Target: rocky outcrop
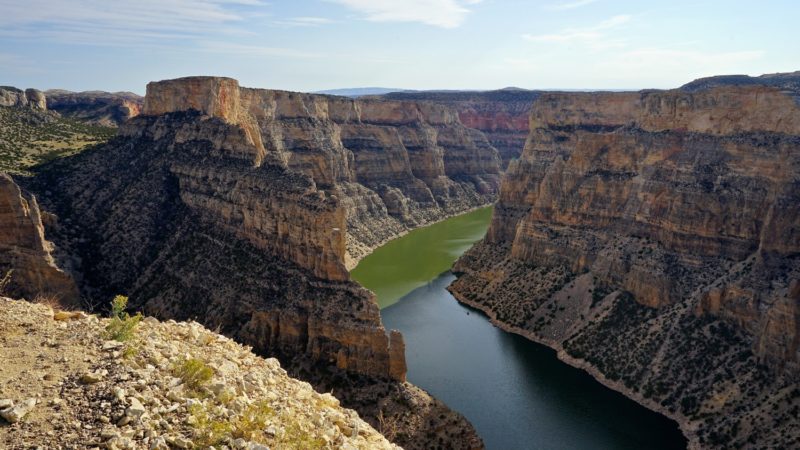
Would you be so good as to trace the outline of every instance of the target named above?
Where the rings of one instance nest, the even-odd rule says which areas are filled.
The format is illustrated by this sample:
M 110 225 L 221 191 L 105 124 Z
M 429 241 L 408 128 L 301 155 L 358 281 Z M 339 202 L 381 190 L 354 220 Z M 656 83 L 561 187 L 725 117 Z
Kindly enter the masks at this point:
M 117 127 L 127 120 L 140 114 L 143 105 L 144 97 L 128 92 L 117 92 L 113 93 L 100 91 L 73 92 L 64 90 L 49 90 L 45 92 L 47 98 L 48 108 L 59 113 L 63 116 L 85 123 L 106 127 Z
M 428 102 L 391 101 L 370 99 L 356 100 L 340 97 L 258 89 L 240 88 L 234 79 L 208 77 L 192 77 L 149 84 L 144 114 L 154 115 L 177 111 L 195 110 L 237 126 L 243 131 L 246 142 L 254 148 L 253 164 L 278 164 L 311 176 L 316 184 L 336 196 L 345 207 L 346 221 L 346 262 L 349 268 L 373 248 L 408 230 L 494 201 L 499 183 L 499 161 L 496 151 L 481 133 L 465 127 L 450 108 Z
M 413 101 L 429 101 L 446 106 L 457 111 L 460 121 L 466 126 L 480 131 L 485 134 L 490 144 L 498 150 L 502 163 L 502 169 L 506 168 L 511 160 L 519 158 L 528 135 L 529 127 L 528 123 L 531 104 L 542 93 L 538 91 L 530 91 L 513 88 L 500 89 L 502 90 L 475 92 L 452 91 L 438 92 L 433 91 L 417 92 L 394 92 L 381 96 L 386 99 Z
M 800 107 L 792 96 L 770 85 L 713 87 L 709 89 L 620 93 L 551 93 L 541 95 L 533 105 L 530 118 L 531 131 L 522 157 L 508 168 L 487 238 L 458 262 L 455 269 L 464 275 L 450 287 L 460 300 L 484 310 L 504 327 L 559 349 L 561 358 L 588 370 L 604 382 L 648 406 L 679 420 L 693 446 L 784 446 L 796 438 L 800 391 L 792 391 L 800 375 L 797 281 L 800 275 Z
M 2 284 L 4 294 L 32 299 L 53 297 L 55 302 L 62 302 L 66 304 L 74 304 L 78 298 L 77 288 L 71 276 L 57 266 L 52 254 L 53 244 L 45 239 L 41 212 L 35 197 L 22 191 L 8 175 L 0 172 L 0 270 L 4 277 Z
M 82 448 L 88 442 L 111 449 L 150 449 L 222 447 L 244 449 L 281 448 L 308 448 L 397 449 L 352 410 L 343 408 L 334 396 L 315 392 L 309 384 L 290 377 L 277 360 L 261 358 L 244 346 L 192 322 L 161 322 L 148 316 L 134 327 L 128 340 L 119 343 L 108 333 L 114 319 L 102 319 L 80 312 L 54 311 L 48 306 L 0 297 L 0 356 L 4 363 L 0 375 L 4 388 L 0 397 L 0 446 L 9 450 L 26 449 L 32 446 Z
M 28 184 L 60 219 L 53 231 L 54 240 L 70 254 L 81 277 L 81 293 L 99 303 L 118 293 L 129 294 L 132 306 L 159 318 L 195 319 L 253 348 L 261 354 L 279 357 L 289 370 L 320 386 L 338 379 L 334 389 L 374 425 L 384 419 L 399 423 L 398 444 L 420 449 L 442 432 L 454 433 L 452 448 L 480 447 L 480 440 L 465 420 L 423 392 L 406 383 L 403 339 L 399 333 L 385 333 L 373 294 L 350 281 L 345 265 L 353 201 L 350 191 L 372 195 L 376 205 L 386 205 L 368 186 L 358 182 L 359 166 L 353 153 L 341 142 L 356 105 L 330 97 L 239 88 L 234 79 L 199 77 L 149 84 L 143 114 L 126 121 L 110 144 L 43 166 Z M 453 149 L 441 158 L 446 175 L 434 177 L 456 196 L 457 186 L 476 194 L 482 180 L 494 181 L 497 175 L 480 172 L 486 164 L 496 168 L 496 154 L 490 146 L 479 147 L 471 140 L 452 132 L 446 136 Z M 374 108 L 386 120 L 396 120 L 405 110 L 390 113 Z M 402 201 L 408 188 L 399 184 L 394 198 Z M 451 166 L 461 181 L 448 178 L 446 168 Z M 408 408 L 411 403 L 429 405 L 418 412 Z M 476 202 L 491 198 L 491 189 L 482 196 Z M 403 119 L 417 125 L 417 117 Z M 439 130 L 431 124 L 434 139 Z
M 42 92 L 35 89 L 27 89 L 24 91 L 14 87 L 0 86 L 0 106 L 11 107 L 28 107 L 37 110 L 47 110 L 47 102 L 45 96 Z

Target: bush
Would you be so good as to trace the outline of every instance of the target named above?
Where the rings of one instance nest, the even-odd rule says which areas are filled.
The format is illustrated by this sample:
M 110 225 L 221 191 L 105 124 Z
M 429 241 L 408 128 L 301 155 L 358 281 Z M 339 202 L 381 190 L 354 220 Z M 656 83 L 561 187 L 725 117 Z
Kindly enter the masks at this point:
M 120 342 L 124 342 L 128 341 L 134 336 L 136 327 L 142 319 L 142 315 L 138 313 L 134 316 L 130 316 L 125 310 L 128 300 L 126 296 L 118 295 L 111 301 L 111 321 L 106 328 L 106 339 L 111 339 Z
M 201 360 L 195 358 L 191 358 L 175 363 L 173 366 L 172 371 L 175 376 L 181 379 L 186 387 L 193 391 L 198 392 L 210 381 L 214 374 L 214 370 Z

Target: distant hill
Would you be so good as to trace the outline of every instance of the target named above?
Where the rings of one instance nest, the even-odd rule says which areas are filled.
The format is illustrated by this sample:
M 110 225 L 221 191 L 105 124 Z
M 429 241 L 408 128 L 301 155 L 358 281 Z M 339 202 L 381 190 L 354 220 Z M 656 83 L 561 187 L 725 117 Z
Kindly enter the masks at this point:
M 350 97 L 354 98 L 363 96 L 374 95 L 381 95 L 393 92 L 416 92 L 411 90 L 395 88 L 375 87 L 361 87 L 359 88 L 346 88 L 315 91 L 314 94 L 322 94 L 342 96 Z
M 767 74 L 756 77 L 745 75 L 729 75 L 700 78 L 684 85 L 680 89 L 691 92 L 694 92 L 720 86 L 766 85 L 788 90 L 800 93 L 800 71 L 794 71 L 796 72 Z

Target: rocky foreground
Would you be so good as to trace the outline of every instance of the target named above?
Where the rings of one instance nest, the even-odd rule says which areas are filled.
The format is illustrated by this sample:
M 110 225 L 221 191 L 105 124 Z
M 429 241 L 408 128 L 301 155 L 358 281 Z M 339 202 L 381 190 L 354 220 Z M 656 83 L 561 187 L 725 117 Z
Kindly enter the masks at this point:
M 159 321 L 147 316 L 120 342 L 108 334 L 111 320 L 81 313 L 54 311 L 51 306 L 4 298 L 0 299 L 0 421 L 0 447 L 10 449 L 45 448 L 169 449 L 173 448 L 288 449 L 340 448 L 345 449 L 398 449 L 351 410 L 342 407 L 334 396 L 315 392 L 309 384 L 289 377 L 277 360 L 258 357 L 250 349 L 192 322 Z

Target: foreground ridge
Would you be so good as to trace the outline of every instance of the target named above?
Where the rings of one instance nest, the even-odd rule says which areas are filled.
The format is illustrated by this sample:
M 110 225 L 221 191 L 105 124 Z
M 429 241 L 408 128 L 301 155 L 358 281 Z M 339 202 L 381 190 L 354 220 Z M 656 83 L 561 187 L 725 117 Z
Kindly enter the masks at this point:
M 76 312 L 55 311 L 46 305 L 0 297 L 0 379 L 4 380 L 0 398 L 0 446 L 10 449 L 45 448 L 52 449 L 102 446 L 111 449 L 207 448 L 258 449 L 275 448 L 298 449 L 327 448 L 360 449 L 398 449 L 351 410 L 343 408 L 332 394 L 317 394 L 309 384 L 289 377 L 277 360 L 258 357 L 250 349 L 192 322 L 159 321 L 151 317 L 144 318 L 126 343 L 109 339 L 105 332 L 111 320 Z

